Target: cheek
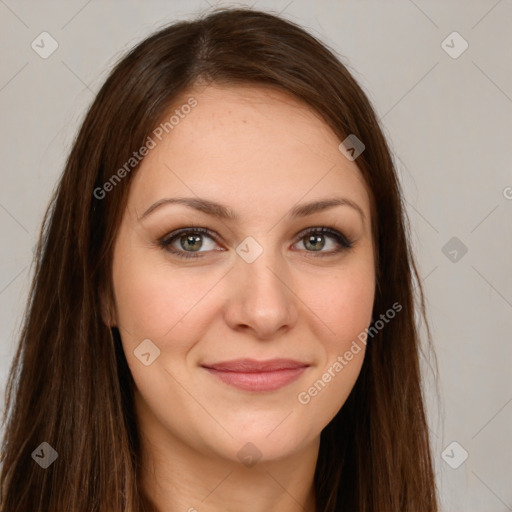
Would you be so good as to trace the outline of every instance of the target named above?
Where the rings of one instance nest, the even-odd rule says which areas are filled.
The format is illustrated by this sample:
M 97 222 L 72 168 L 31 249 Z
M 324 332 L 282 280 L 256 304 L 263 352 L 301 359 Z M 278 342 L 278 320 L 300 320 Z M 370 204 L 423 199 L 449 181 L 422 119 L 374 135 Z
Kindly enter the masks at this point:
M 140 258 L 136 255 L 124 260 L 119 259 L 119 263 L 114 262 L 114 285 L 116 301 L 116 314 L 118 323 L 129 335 L 158 340 L 165 338 L 166 334 L 175 333 L 180 330 L 182 320 L 190 314 L 199 303 L 207 288 L 203 279 L 193 273 L 193 268 L 189 273 L 172 269 L 160 259 L 154 258 L 147 254 L 143 255 L 141 250 Z
M 312 296 L 312 308 L 319 317 L 317 339 L 322 341 L 322 357 L 315 372 L 297 397 L 298 402 L 308 416 L 316 419 L 317 424 L 325 425 L 335 416 L 347 399 L 359 375 L 363 363 L 366 346 L 361 335 L 371 322 L 375 289 L 373 266 L 369 265 L 354 265 L 326 281 L 323 291 Z
M 373 271 L 371 267 L 362 266 L 358 268 L 353 268 L 328 279 L 322 289 L 317 291 L 313 299 L 314 309 L 323 323 L 329 329 L 325 329 L 329 336 L 322 336 L 326 340 L 328 352 L 346 350 L 345 346 L 350 346 L 351 342 L 370 324 L 374 302 L 375 284 Z

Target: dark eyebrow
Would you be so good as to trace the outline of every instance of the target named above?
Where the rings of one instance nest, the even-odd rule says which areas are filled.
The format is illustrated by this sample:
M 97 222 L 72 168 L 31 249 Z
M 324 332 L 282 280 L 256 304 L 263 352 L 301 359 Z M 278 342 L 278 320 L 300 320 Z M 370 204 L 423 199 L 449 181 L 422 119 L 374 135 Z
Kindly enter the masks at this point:
M 139 222 L 161 206 L 169 204 L 181 204 L 185 205 L 212 216 L 223 219 L 235 221 L 239 220 L 239 216 L 229 208 L 221 204 L 202 198 L 195 198 L 180 197 L 176 198 L 164 198 L 159 200 L 150 206 L 142 215 L 139 219 Z M 358 204 L 347 198 L 342 198 L 337 197 L 326 199 L 303 204 L 293 207 L 287 215 L 290 218 L 298 218 L 303 217 L 338 206 L 349 206 L 358 212 L 364 221 L 366 217 L 363 211 Z

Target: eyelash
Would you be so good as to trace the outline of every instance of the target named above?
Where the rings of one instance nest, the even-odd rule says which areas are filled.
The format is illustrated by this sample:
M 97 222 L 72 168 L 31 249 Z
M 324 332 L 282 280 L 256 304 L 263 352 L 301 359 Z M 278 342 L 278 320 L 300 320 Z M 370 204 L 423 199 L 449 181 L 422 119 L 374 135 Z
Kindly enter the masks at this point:
M 182 235 L 189 234 L 197 234 L 206 235 L 217 242 L 217 238 L 216 234 L 206 228 L 200 227 L 192 227 L 183 228 L 166 235 L 158 240 L 158 245 L 163 249 L 184 259 L 191 258 L 197 258 L 202 257 L 202 253 L 210 251 L 199 251 L 195 252 L 179 251 L 172 247 L 171 244 Z M 331 228 L 323 226 L 305 229 L 297 235 L 300 243 L 307 235 L 313 234 L 328 235 L 335 240 L 339 247 L 333 251 L 327 252 L 305 251 L 312 253 L 317 257 L 331 256 L 350 249 L 353 247 L 354 241 L 349 239 L 343 233 Z

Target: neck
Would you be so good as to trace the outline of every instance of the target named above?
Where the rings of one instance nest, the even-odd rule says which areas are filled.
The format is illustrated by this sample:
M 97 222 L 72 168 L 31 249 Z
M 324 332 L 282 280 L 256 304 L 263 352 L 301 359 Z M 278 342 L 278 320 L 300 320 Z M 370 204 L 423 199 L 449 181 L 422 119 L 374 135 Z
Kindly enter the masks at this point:
M 214 453 L 206 453 L 177 438 L 158 422 L 146 420 L 138 424 L 142 457 L 141 464 L 140 483 L 144 494 L 157 512 L 220 512 L 246 510 L 253 512 L 316 512 L 314 485 L 314 476 L 319 447 L 319 438 L 300 450 L 278 460 L 261 460 L 250 467 L 237 460 L 233 461 Z

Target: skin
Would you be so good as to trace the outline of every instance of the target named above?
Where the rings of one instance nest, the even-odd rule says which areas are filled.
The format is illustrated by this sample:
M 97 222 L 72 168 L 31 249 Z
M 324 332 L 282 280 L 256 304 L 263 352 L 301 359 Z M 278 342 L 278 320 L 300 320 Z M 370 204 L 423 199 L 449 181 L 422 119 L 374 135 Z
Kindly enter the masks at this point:
M 199 103 L 148 154 L 132 179 L 127 206 L 115 243 L 113 266 L 114 302 L 110 323 L 120 329 L 124 351 L 136 385 L 135 407 L 143 454 L 142 486 L 160 511 L 315 511 L 313 481 L 321 431 L 341 408 L 357 380 L 364 357 L 364 346 L 331 381 L 306 404 L 299 403 L 298 394 L 308 390 L 350 346 L 370 323 L 375 290 L 374 252 L 370 224 L 370 201 L 367 188 L 356 163 L 348 160 L 338 149 L 340 140 L 312 109 L 285 93 L 267 87 L 215 85 L 194 89 L 172 108 L 178 108 L 192 95 Z M 243 391 L 226 384 L 200 366 L 239 358 L 267 359 L 289 358 L 309 363 L 307 370 L 295 381 L 278 390 L 265 392 Z M 181 204 L 165 204 L 142 216 L 158 200 L 180 196 L 204 198 L 224 204 L 239 215 L 239 220 L 220 219 Z M 192 224 L 210 229 L 218 235 L 218 240 L 200 234 L 201 248 L 177 237 L 171 245 L 180 252 L 200 254 L 198 258 L 181 258 L 158 245 L 159 238 Z M 299 204 L 331 197 L 342 197 L 358 205 L 365 218 L 353 207 L 344 204 L 297 219 L 287 218 L 288 211 Z M 296 236 L 304 229 L 326 226 L 336 229 L 354 241 L 352 248 L 332 254 L 339 244 L 328 234 L 321 235 L 318 251 L 307 244 L 309 236 Z M 160 349 L 160 355 L 147 367 L 133 353 L 145 338 Z M 235 250 L 250 235 L 264 251 L 250 264 Z M 255 446 L 260 457 L 254 466 L 245 465 L 237 455 L 248 442 Z

